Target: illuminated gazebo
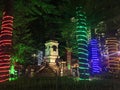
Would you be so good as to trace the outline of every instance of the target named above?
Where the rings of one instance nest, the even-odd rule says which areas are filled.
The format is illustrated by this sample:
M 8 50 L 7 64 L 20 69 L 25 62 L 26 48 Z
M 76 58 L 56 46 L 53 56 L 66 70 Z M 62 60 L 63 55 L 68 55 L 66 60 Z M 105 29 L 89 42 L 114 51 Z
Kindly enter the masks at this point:
M 48 62 L 50 64 L 55 64 L 56 59 L 59 58 L 58 47 L 59 44 L 58 41 L 50 40 L 51 41 L 47 41 L 45 44 L 45 54 L 46 62 Z

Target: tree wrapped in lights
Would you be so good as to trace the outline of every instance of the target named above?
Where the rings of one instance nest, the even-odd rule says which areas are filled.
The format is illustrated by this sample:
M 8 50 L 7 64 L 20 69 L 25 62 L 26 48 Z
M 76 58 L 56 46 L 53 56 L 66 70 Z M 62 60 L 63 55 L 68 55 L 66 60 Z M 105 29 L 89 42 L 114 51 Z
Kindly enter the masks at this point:
M 13 23 L 12 8 L 12 0 L 6 1 L 8 0 L 5 0 L 5 7 L 3 12 L 2 25 L 0 35 L 0 82 L 3 82 L 9 80 L 9 76 L 10 62 L 11 54 L 10 56 L 12 45 L 12 37 Z
M 91 74 L 94 75 L 100 74 L 101 70 L 100 63 L 100 52 L 98 44 L 98 40 L 96 39 L 91 39 L 90 44 L 90 53 L 91 67 Z
M 82 9 L 84 8 L 80 7 L 77 7 L 76 10 L 77 26 L 76 29 L 76 34 L 78 46 L 78 53 L 79 65 L 80 79 L 81 80 L 88 80 L 89 78 L 89 71 L 88 56 L 88 34 L 87 27 L 86 18 L 86 14 Z

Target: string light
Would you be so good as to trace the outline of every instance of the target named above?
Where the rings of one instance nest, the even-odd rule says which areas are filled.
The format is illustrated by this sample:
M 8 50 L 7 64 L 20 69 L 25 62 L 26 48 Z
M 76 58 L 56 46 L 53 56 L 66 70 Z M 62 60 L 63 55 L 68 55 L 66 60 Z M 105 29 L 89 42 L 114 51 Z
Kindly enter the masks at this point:
M 80 79 L 81 80 L 89 80 L 89 71 L 88 56 L 88 36 L 87 38 L 88 34 L 87 36 L 88 33 L 87 28 L 86 24 L 87 26 L 86 21 L 86 14 L 82 11 L 82 7 L 77 7 L 76 10 L 77 21 L 76 25 L 77 23 L 76 30 L 76 34 L 78 46 L 78 53 L 79 65 Z
M 2 21 L 2 25 L 0 35 L 0 82 L 3 82 L 9 80 L 9 76 L 10 62 L 10 54 L 12 43 L 12 39 L 11 41 L 12 37 L 13 23 L 13 16 L 6 15 L 8 14 L 5 12 L 4 11 Z
M 101 72 L 100 63 L 100 51 L 98 45 L 98 43 L 97 39 L 93 39 L 90 41 L 90 45 L 91 49 L 90 52 L 91 62 L 91 66 L 92 72 L 91 73 L 92 75 L 99 74 Z

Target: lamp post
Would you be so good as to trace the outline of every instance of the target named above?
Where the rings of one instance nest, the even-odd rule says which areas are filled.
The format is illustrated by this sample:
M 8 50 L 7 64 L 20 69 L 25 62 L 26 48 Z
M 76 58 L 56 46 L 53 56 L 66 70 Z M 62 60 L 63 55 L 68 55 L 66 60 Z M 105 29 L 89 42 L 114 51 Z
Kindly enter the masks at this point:
M 33 60 L 35 61 L 33 61 L 35 65 L 36 61 L 36 57 L 38 56 L 34 53 L 33 55 L 32 53 Z

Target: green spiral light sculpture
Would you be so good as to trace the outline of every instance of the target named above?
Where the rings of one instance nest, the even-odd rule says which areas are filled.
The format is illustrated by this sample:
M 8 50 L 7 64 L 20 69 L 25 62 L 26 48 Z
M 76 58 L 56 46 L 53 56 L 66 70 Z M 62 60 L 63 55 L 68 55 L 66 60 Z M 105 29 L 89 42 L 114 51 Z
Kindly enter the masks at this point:
M 87 13 L 83 12 L 82 7 L 77 7 L 76 10 L 76 19 L 77 17 L 76 21 L 77 19 L 76 25 L 77 23 L 76 30 L 76 34 L 78 46 L 78 52 L 79 66 L 80 80 L 89 80 L 89 71 L 88 56 L 88 31 L 86 21 L 86 14 Z

